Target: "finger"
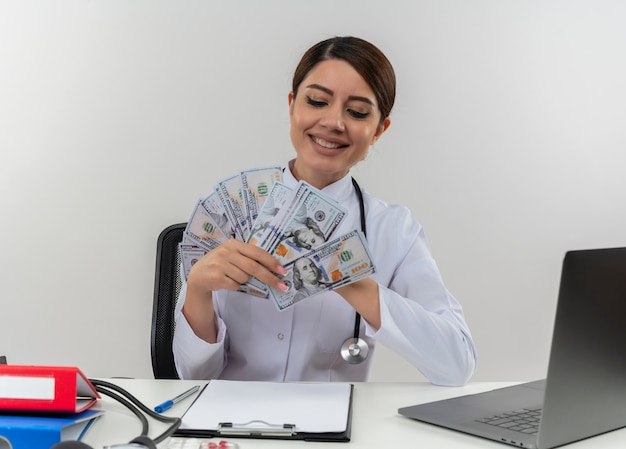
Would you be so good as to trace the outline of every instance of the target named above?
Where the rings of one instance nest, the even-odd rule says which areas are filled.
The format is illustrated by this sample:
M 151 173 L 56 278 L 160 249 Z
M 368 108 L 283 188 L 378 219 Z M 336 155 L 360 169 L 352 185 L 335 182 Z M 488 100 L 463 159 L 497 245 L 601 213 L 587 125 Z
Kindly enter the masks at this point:
M 232 290 L 237 290 L 240 283 L 235 278 L 237 277 L 236 272 L 229 264 L 225 264 L 219 261 L 204 257 L 207 259 L 202 259 L 193 266 L 188 276 L 187 283 L 203 290 L 207 293 L 221 289 Z M 240 278 L 244 278 L 245 274 L 240 274 Z
M 219 289 L 237 290 L 241 284 L 248 282 L 251 275 L 274 289 L 285 290 L 287 287 L 274 273 L 285 274 L 285 269 L 275 258 L 266 251 L 256 246 L 233 239 L 230 240 L 206 254 L 202 261 L 203 278 L 214 290 Z
M 249 281 L 252 275 L 243 267 L 232 264 L 224 270 L 224 275 L 235 282 L 239 285 L 243 284 Z
M 273 273 L 286 274 L 286 271 L 276 258 L 263 249 L 254 245 L 241 242 L 237 242 L 241 245 L 238 245 L 237 250 L 243 255 L 254 260 Z
M 283 291 L 287 289 L 287 287 L 279 277 L 269 270 L 264 266 L 258 263 L 250 265 L 247 271 L 250 275 L 265 284 L 275 289 L 281 290 Z M 252 259 L 248 259 L 249 261 Z

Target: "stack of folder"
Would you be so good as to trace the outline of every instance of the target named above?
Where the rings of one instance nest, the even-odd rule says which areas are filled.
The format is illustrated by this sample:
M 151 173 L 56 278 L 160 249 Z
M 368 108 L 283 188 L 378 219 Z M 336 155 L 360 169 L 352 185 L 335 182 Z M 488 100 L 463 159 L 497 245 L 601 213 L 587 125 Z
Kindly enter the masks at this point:
M 101 416 L 104 411 L 91 409 L 100 396 L 94 386 L 77 367 L 32 366 L 0 364 L 0 442 L 8 442 L 13 449 L 48 449 L 60 441 L 80 440 L 97 417 Z

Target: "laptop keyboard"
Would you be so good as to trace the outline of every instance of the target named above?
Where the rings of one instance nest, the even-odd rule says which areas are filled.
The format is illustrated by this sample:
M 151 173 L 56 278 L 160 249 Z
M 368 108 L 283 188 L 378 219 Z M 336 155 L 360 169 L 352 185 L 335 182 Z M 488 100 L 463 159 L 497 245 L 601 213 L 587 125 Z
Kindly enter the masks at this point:
M 541 417 L 541 408 L 537 409 L 523 409 L 507 412 L 475 420 L 478 422 L 505 428 L 512 430 L 519 431 L 531 435 L 537 435 L 539 429 L 539 425 Z

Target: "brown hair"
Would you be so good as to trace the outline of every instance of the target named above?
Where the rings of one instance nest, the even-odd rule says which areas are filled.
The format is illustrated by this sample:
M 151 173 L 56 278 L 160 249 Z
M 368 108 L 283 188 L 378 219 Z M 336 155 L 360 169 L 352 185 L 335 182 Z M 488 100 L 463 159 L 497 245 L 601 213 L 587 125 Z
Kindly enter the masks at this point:
M 321 61 L 334 59 L 346 61 L 359 73 L 374 92 L 381 115 L 381 124 L 390 114 L 395 100 L 396 88 L 395 73 L 391 64 L 384 54 L 374 45 L 362 39 L 355 37 L 348 36 L 344 37 L 335 37 L 319 42 L 306 51 L 295 70 L 292 83 L 292 90 L 294 98 L 301 83 L 315 66 Z

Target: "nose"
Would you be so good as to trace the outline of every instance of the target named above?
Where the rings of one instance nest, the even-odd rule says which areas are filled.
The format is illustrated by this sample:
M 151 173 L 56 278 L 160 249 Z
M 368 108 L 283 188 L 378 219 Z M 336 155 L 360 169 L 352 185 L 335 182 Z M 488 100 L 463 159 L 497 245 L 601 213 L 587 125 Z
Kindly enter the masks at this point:
M 324 113 L 320 121 L 321 125 L 333 131 L 345 131 L 345 125 L 343 115 L 343 111 L 341 107 L 330 107 L 330 106 L 324 109 Z

